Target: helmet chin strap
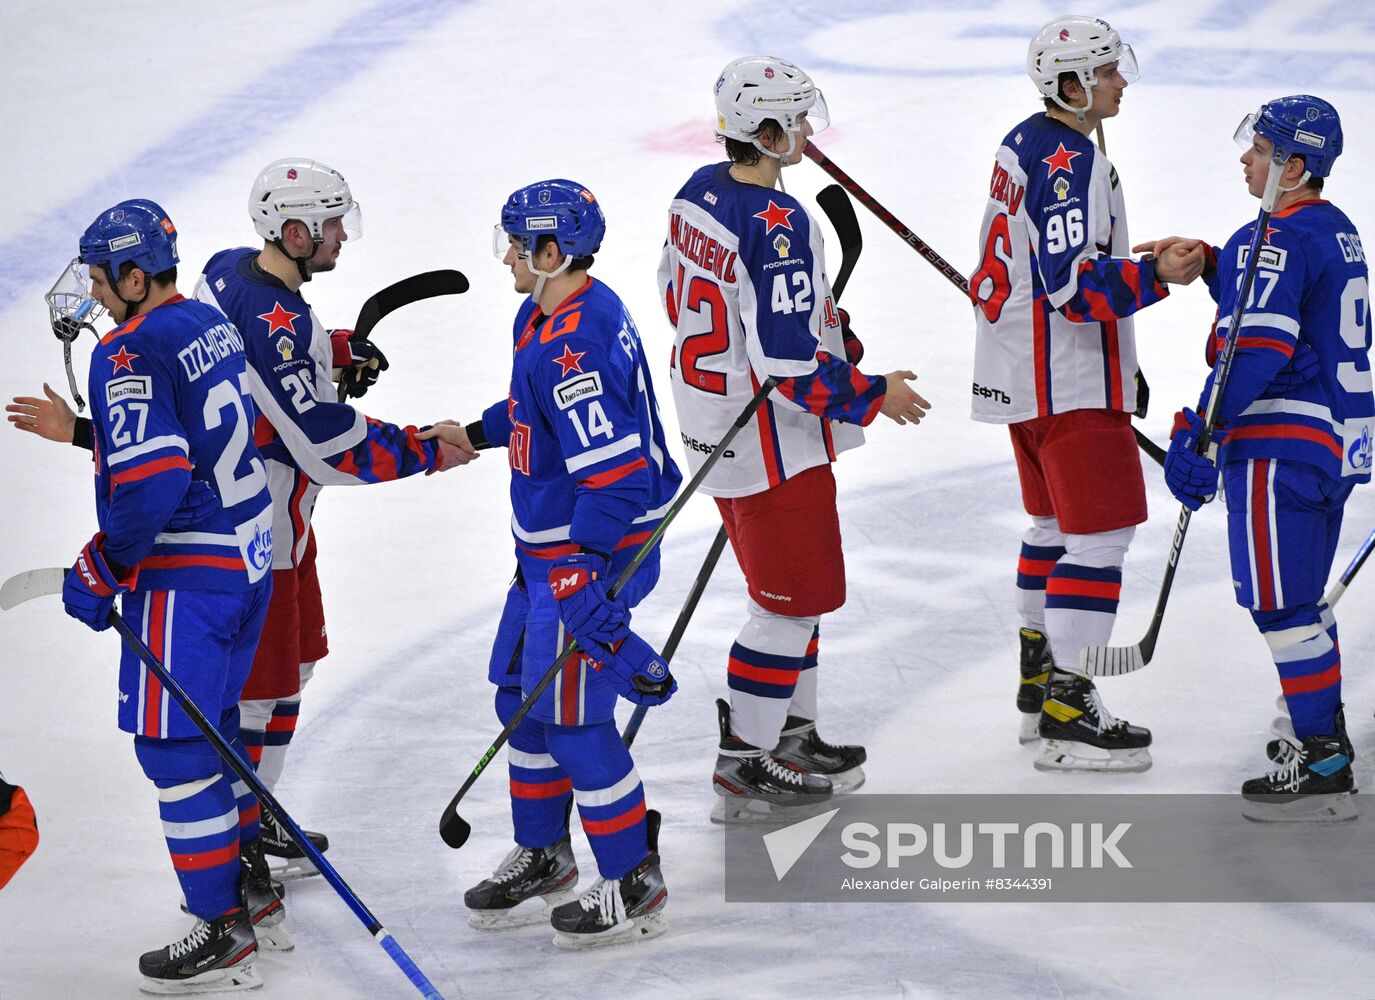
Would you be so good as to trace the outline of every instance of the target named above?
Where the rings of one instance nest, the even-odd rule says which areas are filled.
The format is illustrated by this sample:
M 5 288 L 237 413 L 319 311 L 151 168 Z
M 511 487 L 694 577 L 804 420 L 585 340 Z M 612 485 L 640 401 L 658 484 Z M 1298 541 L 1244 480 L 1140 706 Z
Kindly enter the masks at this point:
M 1279 185 L 1278 190 L 1283 193 L 1289 193 L 1305 186 L 1311 178 L 1311 171 L 1306 169 L 1303 173 L 1293 185 L 1289 186 Z M 1286 159 L 1285 164 L 1289 161 Z
M 751 140 L 753 145 L 762 153 L 767 156 L 780 161 L 780 167 L 785 167 L 791 165 L 790 160 L 797 147 L 797 138 L 800 133 L 800 127 L 785 132 L 788 137 L 788 148 L 781 153 L 773 151 L 762 145 L 757 137 Z
M 531 294 L 532 300 L 538 305 L 546 280 L 564 273 L 572 263 L 572 256 L 565 253 L 563 261 L 555 270 L 547 272 L 534 267 L 527 256 L 527 266 L 531 272 L 538 276 L 535 288 Z

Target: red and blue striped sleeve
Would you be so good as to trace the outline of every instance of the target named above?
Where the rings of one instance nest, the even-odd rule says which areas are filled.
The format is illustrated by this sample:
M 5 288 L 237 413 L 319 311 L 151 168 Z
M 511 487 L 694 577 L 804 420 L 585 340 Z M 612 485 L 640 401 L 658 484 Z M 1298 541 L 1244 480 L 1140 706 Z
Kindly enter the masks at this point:
M 1168 289 L 1156 278 L 1154 258 L 1144 258 L 1138 261 L 1125 258 L 1116 258 L 1104 255 L 1083 260 L 1078 267 L 1075 292 L 1059 309 L 1066 319 L 1077 323 L 1112 322 L 1126 317 L 1168 296 Z
M 776 390 L 795 405 L 817 416 L 865 426 L 872 422 L 879 412 L 887 389 L 886 378 L 865 376 L 857 367 L 822 350 L 816 353 L 817 368 L 809 375 L 794 376 L 779 380 Z

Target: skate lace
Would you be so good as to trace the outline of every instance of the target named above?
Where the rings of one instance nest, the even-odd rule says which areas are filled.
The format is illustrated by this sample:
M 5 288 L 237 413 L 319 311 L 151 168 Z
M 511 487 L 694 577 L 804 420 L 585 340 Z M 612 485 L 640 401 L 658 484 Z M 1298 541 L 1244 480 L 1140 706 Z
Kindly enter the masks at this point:
M 530 865 L 534 857 L 534 850 L 518 845 L 503 859 L 491 879 L 496 882 L 503 882 L 522 874 Z
M 763 765 L 767 773 L 775 779 L 789 784 L 801 786 L 802 782 L 802 773 L 788 766 L 769 754 L 764 754 L 762 758 Z
M 1088 686 L 1085 699 L 1086 709 L 1096 719 L 1099 733 L 1116 728 L 1122 723 L 1110 714 L 1103 704 L 1096 687 Z
M 196 925 L 189 934 L 180 941 L 172 943 L 169 947 L 169 956 L 171 960 L 177 960 L 195 951 L 209 940 L 211 932 L 210 925 L 203 920 L 198 920 Z
M 1281 755 L 1267 776 L 1272 785 L 1287 791 L 1296 791 L 1299 785 L 1300 768 L 1304 761 L 1304 755 L 1289 742 L 1282 740 L 1280 751 Z
M 600 921 L 603 925 L 611 926 L 620 922 L 626 918 L 624 903 L 621 896 L 619 880 L 599 878 L 590 890 L 580 896 L 578 902 L 584 911 L 597 910 Z

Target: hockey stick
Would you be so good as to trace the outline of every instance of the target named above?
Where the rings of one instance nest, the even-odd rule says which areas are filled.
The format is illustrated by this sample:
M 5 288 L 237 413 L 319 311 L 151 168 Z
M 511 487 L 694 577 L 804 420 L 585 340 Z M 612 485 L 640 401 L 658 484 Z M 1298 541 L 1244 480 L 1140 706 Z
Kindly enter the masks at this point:
M 841 262 L 835 279 L 831 286 L 833 299 L 838 301 L 856 264 L 863 247 L 862 233 L 850 199 L 839 184 L 831 184 L 817 193 L 816 199 L 831 223 L 841 247 Z M 708 553 L 680 612 L 662 652 L 665 663 L 671 662 L 672 658 L 728 540 L 724 525 L 714 537 Z M 640 705 L 633 712 L 622 735 L 624 746 L 630 748 L 647 713 L 648 706 Z
M 15 575 L 6 580 L 0 587 L 0 611 L 7 611 L 20 604 L 39 597 L 61 593 L 67 569 L 58 567 L 29 570 Z
M 812 143 L 808 141 L 804 147 L 804 154 L 863 204 L 891 230 L 939 271 L 968 298 L 970 294 L 968 280 L 953 266 L 906 226 Z M 1165 451 L 1133 426 L 1133 433 L 1140 448 L 1155 462 L 1163 466 Z
M 108 620 L 128 645 L 159 680 L 176 703 L 263 806 L 292 837 L 381 946 L 421 994 L 430 1000 L 443 1000 L 442 996 L 409 956 L 367 908 L 264 785 L 250 765 L 238 755 L 185 692 L 166 667 L 116 611 L 111 610 Z
M 353 337 L 364 340 L 381 319 L 398 309 L 411 303 L 438 296 L 465 293 L 470 286 L 466 276 L 457 270 L 442 269 L 417 274 L 401 280 L 379 291 L 366 300 L 361 308 L 353 329 Z M 338 389 L 338 401 L 344 403 L 357 380 L 352 368 L 346 368 L 340 378 Z
M 570 639 L 537 684 L 528 695 L 492 744 L 481 757 L 441 815 L 440 834 L 446 844 L 455 849 L 462 847 L 471 834 L 471 825 L 457 814 L 457 806 L 546 689 L 551 685 L 564 664 L 579 651 L 576 639 Z M 607 593 L 614 598 L 657 545 L 665 532 L 737 435 L 743 429 L 777 383 L 777 379 L 771 376 L 765 380 L 696 473 L 674 500 L 660 522 L 619 575 Z
M 727 541 L 726 531 L 723 526 L 714 537 L 706 557 L 662 650 L 661 655 L 666 664 L 671 664 L 672 659 L 701 598 Z M 649 706 L 641 704 L 636 706 L 622 735 L 623 743 L 627 748 L 631 747 L 647 713 Z
M 1375 531 L 1372 531 L 1363 542 L 1337 582 L 1333 584 L 1324 597 L 1325 602 L 1330 609 L 1337 603 L 1375 546 Z M 0 591 L 0 597 L 3 597 L 3 591 Z
M 1231 369 L 1241 326 L 1252 290 L 1267 226 L 1275 205 L 1283 165 L 1271 160 L 1261 205 L 1224 347 L 1215 364 L 1212 390 L 1205 409 L 1203 430 L 1197 443 L 1198 455 L 1212 455 L 1217 453 L 1211 439 L 1220 404 Z M 1105 646 L 1085 647 L 1080 654 L 1080 670 L 1091 676 L 1117 676 L 1138 670 L 1151 661 L 1192 513 L 1188 506 L 1181 505 L 1167 565 L 1152 618 L 1145 634 L 1138 643 L 1123 647 Z

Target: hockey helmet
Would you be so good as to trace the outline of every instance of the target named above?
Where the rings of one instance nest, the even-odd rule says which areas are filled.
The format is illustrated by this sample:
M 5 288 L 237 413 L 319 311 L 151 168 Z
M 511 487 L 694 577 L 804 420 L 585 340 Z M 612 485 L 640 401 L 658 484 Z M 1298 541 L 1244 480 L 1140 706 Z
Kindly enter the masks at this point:
M 307 225 L 316 244 L 323 242 L 323 225 L 328 219 L 342 217 L 347 239 L 359 239 L 362 235 L 361 207 L 353 200 L 348 183 L 338 171 L 324 164 L 305 158 L 286 158 L 272 162 L 259 173 L 252 186 L 248 207 L 256 231 L 267 241 L 280 241 L 283 226 L 290 220 L 299 220 Z
M 593 194 L 581 184 L 565 179 L 551 179 L 522 187 L 510 195 L 502 208 L 500 224 L 494 229 L 494 254 L 503 258 L 509 246 L 509 237 L 515 238 L 526 254 L 534 253 L 540 236 L 552 236 L 565 258 L 565 266 L 574 259 L 590 256 L 600 249 L 606 228 L 605 217 Z
M 82 264 L 102 268 L 111 287 L 117 283 L 120 269 L 126 262 L 138 267 L 150 277 L 175 267 L 179 260 L 176 247 L 176 229 L 167 214 L 154 202 L 144 199 L 132 199 L 124 201 L 101 213 L 80 237 L 78 261 Z
M 715 104 L 718 115 L 717 132 L 725 137 L 753 144 L 767 155 L 780 159 L 778 154 L 763 148 L 758 142 L 757 131 L 766 120 L 776 120 L 789 137 L 789 155 L 795 147 L 796 137 L 801 132 L 801 117 L 805 115 L 814 133 L 822 131 L 830 122 L 825 97 L 805 72 L 793 63 L 771 56 L 754 56 L 734 60 L 723 69 L 715 85 Z
M 1095 69 L 1108 63 L 1117 62 L 1117 70 L 1129 84 L 1138 78 L 1138 65 L 1130 45 L 1123 44 L 1117 31 L 1101 19 L 1073 15 L 1057 18 L 1045 25 L 1030 42 L 1027 58 L 1027 72 L 1041 94 L 1066 110 L 1079 114 L 1088 109 L 1072 107 L 1061 98 L 1059 92 L 1059 76 L 1066 72 L 1074 72 L 1088 95 L 1096 84 Z
M 1328 176 L 1335 160 L 1342 152 L 1343 138 L 1339 116 L 1335 108 L 1323 99 L 1307 95 L 1294 95 L 1267 102 L 1255 113 L 1246 116 L 1238 127 L 1234 137 L 1243 148 L 1249 148 L 1256 134 L 1268 139 L 1274 146 L 1274 160 L 1282 162 L 1293 156 L 1302 157 L 1308 173 L 1319 178 Z

